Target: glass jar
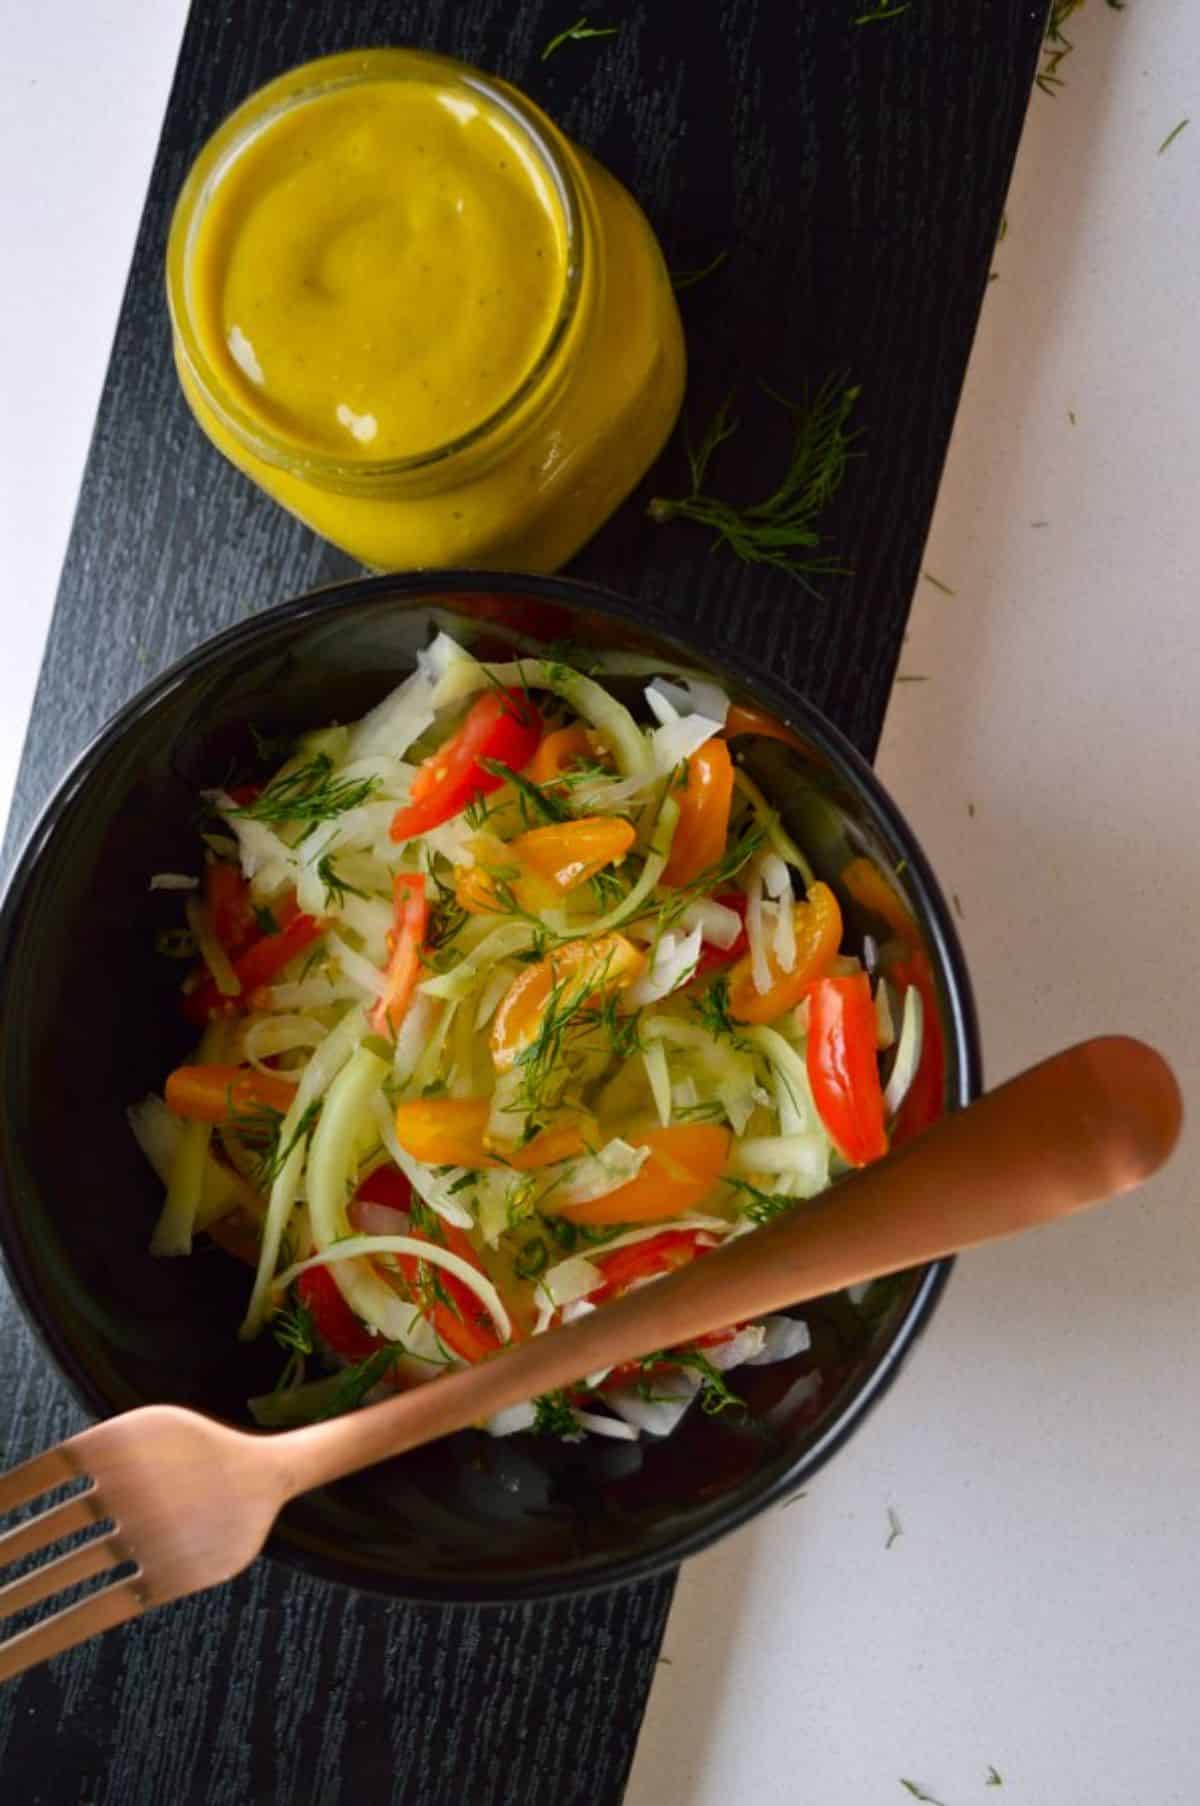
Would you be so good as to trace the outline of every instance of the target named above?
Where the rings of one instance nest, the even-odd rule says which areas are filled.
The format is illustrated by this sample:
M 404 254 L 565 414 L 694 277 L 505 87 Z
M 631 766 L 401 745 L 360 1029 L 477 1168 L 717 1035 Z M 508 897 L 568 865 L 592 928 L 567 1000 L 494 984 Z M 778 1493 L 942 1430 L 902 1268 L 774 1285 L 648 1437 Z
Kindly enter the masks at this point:
M 176 207 L 166 261 L 176 365 L 193 414 L 218 449 L 282 505 L 361 562 L 379 568 L 480 565 L 549 572 L 565 562 L 627 495 L 660 451 L 678 414 L 686 372 L 681 323 L 659 246 L 642 212 L 625 189 L 511 86 L 439 55 L 377 49 L 328 57 L 291 71 L 251 96 L 212 136 L 191 170 Z

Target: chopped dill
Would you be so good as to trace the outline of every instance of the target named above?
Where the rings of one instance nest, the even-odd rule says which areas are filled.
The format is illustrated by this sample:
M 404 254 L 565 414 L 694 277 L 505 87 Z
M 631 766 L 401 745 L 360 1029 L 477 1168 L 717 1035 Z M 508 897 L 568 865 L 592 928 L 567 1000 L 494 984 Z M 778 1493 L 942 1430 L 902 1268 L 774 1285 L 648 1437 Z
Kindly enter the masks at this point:
M 559 49 L 569 42 L 577 42 L 610 37 L 618 34 L 620 25 L 605 28 L 589 26 L 587 15 L 583 15 L 573 24 L 551 38 L 541 52 L 540 61 L 545 62 Z
M 683 271 L 670 271 L 670 277 L 672 286 L 676 293 L 681 293 L 703 281 L 721 267 L 730 255 L 728 248 L 724 248 L 717 253 L 708 264 L 699 269 Z
M 994 1766 L 989 1764 L 985 1785 L 989 1787 L 998 1787 L 1003 1785 L 1003 1778 Z
M 943 1806 L 943 1803 L 927 1792 L 918 1783 L 901 1777 L 900 1784 L 914 1799 L 926 1803 L 926 1806 Z
M 465 820 L 470 828 L 476 832 L 482 829 L 495 810 L 482 796 L 476 796 L 466 807 L 463 812 Z
M 594 874 L 587 882 L 600 912 L 605 913 L 621 904 L 628 893 L 617 874 L 606 869 Z
M 689 883 L 674 890 L 669 900 L 660 907 L 658 914 L 658 935 L 664 933 L 678 921 L 694 901 L 714 893 L 727 885 L 756 853 L 764 841 L 766 830 L 755 820 L 727 848 L 721 859 L 705 870 Z
M 294 1299 L 287 1306 L 277 1311 L 271 1320 L 271 1328 L 275 1341 L 287 1352 L 288 1357 L 276 1386 L 275 1391 L 289 1390 L 299 1384 L 304 1376 L 307 1357 L 314 1352 L 314 1327 L 311 1313 L 299 1299 Z
M 638 1390 L 643 1399 L 654 1400 L 653 1383 L 653 1370 L 668 1367 L 697 1374 L 701 1381 L 699 1396 L 702 1409 L 707 1415 L 718 1415 L 727 1408 L 743 1406 L 745 1401 L 732 1391 L 724 1376 L 700 1350 L 672 1349 L 645 1356 L 637 1364 L 643 1374 L 638 1383 Z
M 868 23 L 896 18 L 908 10 L 912 0 L 904 0 L 898 5 L 891 4 L 889 0 L 881 0 L 875 10 L 859 15 L 852 22 L 855 27 Z
M 690 1105 L 676 1106 L 673 1111 L 673 1120 L 680 1122 L 719 1122 L 725 1119 L 726 1113 L 724 1105 L 715 1099 Z
M 276 1313 L 271 1320 L 272 1335 L 280 1346 L 296 1354 L 307 1355 L 313 1353 L 313 1319 L 308 1307 L 297 1299 Z
M 323 752 L 291 772 L 272 781 L 255 800 L 246 805 L 227 809 L 225 815 L 251 819 L 270 825 L 304 825 L 304 840 L 321 824 L 366 803 L 378 788 L 379 780 L 373 776 L 359 780 L 335 778 L 333 761 Z
M 1164 154 L 1189 124 L 1191 118 L 1185 118 L 1176 125 L 1159 146 L 1157 154 L 1160 156 Z
M 1074 49 L 1073 40 L 1068 39 L 1063 28 L 1072 17 L 1084 5 L 1084 0 L 1052 0 L 1043 41 L 1042 66 L 1035 81 L 1041 91 L 1053 97 L 1058 90 L 1066 84 L 1060 72 L 1061 66 Z M 1125 11 L 1125 0 L 1105 0 L 1111 11 Z
M 528 1114 L 535 1114 L 545 1102 L 547 1090 L 554 1079 L 563 1076 L 566 1048 L 572 1037 L 595 1030 L 598 1021 L 611 1038 L 615 1049 L 619 1044 L 636 1048 L 636 1019 L 631 1043 L 628 1029 L 615 1017 L 615 999 L 603 995 L 609 964 L 608 960 L 593 974 L 568 975 L 555 984 L 548 995 L 533 1038 L 517 1053 L 513 1066 L 520 1071 L 520 1107 Z M 600 992 L 598 1011 L 593 1002 Z
M 685 428 L 685 448 L 692 480 L 691 494 L 681 498 L 652 498 L 647 512 L 659 525 L 680 518 L 711 529 L 715 545 L 724 544 L 744 562 L 765 564 L 784 571 L 811 594 L 818 595 L 812 579 L 848 574 L 845 565 L 821 550 L 820 516 L 842 483 L 855 434 L 847 432 L 847 423 L 859 397 L 860 389 L 832 378 L 808 401 L 796 404 L 768 389 L 767 393 L 791 413 L 794 435 L 787 466 L 779 485 L 759 502 L 738 506 L 705 492 L 704 485 L 713 453 L 738 430 L 739 422 L 731 418 L 732 396 L 725 398 L 697 448 L 693 448 Z
M 514 1271 L 518 1277 L 527 1280 L 535 1279 L 546 1269 L 549 1259 L 549 1252 L 545 1240 L 541 1237 L 536 1237 L 525 1244 L 514 1260 Z
M 618 1010 L 618 995 L 614 992 L 606 995 L 596 1015 L 597 1026 L 608 1036 L 613 1057 L 624 1062 L 641 1049 L 640 1026 L 640 1012 L 636 1011 L 623 1015 Z
M 300 981 L 302 982 L 310 976 L 313 972 L 326 958 L 326 950 L 322 941 L 318 941 L 306 958 L 300 973 Z
M 740 1192 L 745 1194 L 748 1201 L 742 1206 L 742 1214 L 755 1224 L 760 1226 L 795 1209 L 798 1199 L 782 1194 L 771 1194 L 742 1179 L 731 1178 L 727 1181 Z
M 264 1104 L 251 1111 L 232 1113 L 230 1121 L 254 1163 L 257 1182 L 264 1191 L 270 1189 L 295 1148 L 311 1136 L 321 1109 L 321 1100 L 314 1100 L 303 1113 L 288 1141 L 281 1145 L 284 1114 Z
M 253 912 L 257 931 L 263 937 L 274 935 L 280 933 L 280 925 L 274 913 L 269 906 L 254 906 Z
M 744 1045 L 730 1011 L 728 975 L 722 974 L 697 997 L 690 1000 L 691 1005 L 705 1028 L 717 1039 L 727 1039 L 739 1047 Z
M 541 1395 L 533 1400 L 534 1420 L 532 1427 L 535 1434 L 556 1436 L 567 1439 L 577 1439 L 581 1434 L 576 1413 L 569 1403 L 565 1391 L 559 1390 Z
M 514 787 L 523 819 L 527 827 L 532 819 L 555 824 L 571 820 L 571 812 L 562 802 L 552 796 L 543 788 L 501 762 L 487 757 L 481 757 L 476 761 L 482 768 Z
M 890 1550 L 898 1539 L 903 1535 L 903 1527 L 894 1509 L 890 1505 L 887 1509 L 887 1516 L 889 1527 L 889 1532 L 884 1546 L 886 1550 Z
M 947 596 L 954 597 L 957 593 L 946 584 L 927 570 L 922 572 L 923 579 Z
M 344 907 L 347 895 L 352 895 L 368 901 L 368 893 L 350 883 L 338 874 L 335 867 L 333 855 L 325 854 L 319 861 L 317 867 L 317 877 L 325 888 L 326 907 Z

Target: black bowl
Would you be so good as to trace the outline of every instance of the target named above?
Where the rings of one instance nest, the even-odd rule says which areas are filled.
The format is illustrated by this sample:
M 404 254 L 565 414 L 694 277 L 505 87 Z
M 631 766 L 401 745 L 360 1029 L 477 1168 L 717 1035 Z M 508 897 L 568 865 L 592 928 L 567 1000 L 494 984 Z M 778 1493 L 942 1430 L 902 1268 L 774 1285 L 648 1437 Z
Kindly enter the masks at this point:
M 151 1259 L 146 1244 L 162 1195 L 125 1126 L 124 1107 L 160 1083 L 188 1046 L 177 1008 L 178 969 L 153 951 L 173 902 L 146 887 L 151 872 L 195 867 L 197 793 L 256 759 L 250 728 L 269 734 L 359 716 L 407 671 L 436 626 L 449 626 L 484 653 L 513 636 L 627 648 L 697 664 L 648 607 L 563 580 L 448 572 L 353 581 L 283 605 L 217 637 L 144 690 L 100 735 L 59 787 L 14 870 L 0 918 L 0 1237 L 18 1298 L 86 1408 L 102 1416 L 152 1401 L 180 1402 L 244 1423 L 246 1396 L 274 1383 L 280 1356 L 267 1337 L 249 1349 L 234 1334 L 245 1304 L 247 1273 L 214 1248 L 174 1262 Z M 418 1600 L 493 1601 L 541 1598 L 644 1576 L 698 1550 L 800 1485 L 843 1442 L 890 1383 L 944 1288 L 948 1261 L 875 1286 L 861 1311 L 836 1297 L 805 1308 L 814 1351 L 775 1368 L 745 1370 L 748 1413 L 714 1418 L 695 1411 L 665 1444 L 562 1444 L 525 1435 L 505 1442 L 469 1432 L 301 1499 L 285 1511 L 270 1545 L 272 1555 L 343 1583 Z M 926 956 L 946 1058 L 941 1105 L 960 1108 L 978 1091 L 979 1063 L 972 1000 L 960 950 L 941 894 L 913 836 L 863 760 L 808 704 L 739 658 L 713 669 L 734 697 L 787 723 L 794 740 L 745 739 L 746 758 L 829 883 L 859 854 L 898 877 Z M 852 933 L 888 931 L 842 892 Z

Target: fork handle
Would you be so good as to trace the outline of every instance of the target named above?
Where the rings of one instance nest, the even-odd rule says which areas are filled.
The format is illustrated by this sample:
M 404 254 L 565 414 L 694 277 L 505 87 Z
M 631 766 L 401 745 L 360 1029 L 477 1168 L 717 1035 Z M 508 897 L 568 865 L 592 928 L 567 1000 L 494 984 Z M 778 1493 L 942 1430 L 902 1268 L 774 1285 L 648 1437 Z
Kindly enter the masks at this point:
M 1065 1216 L 1136 1186 L 1163 1164 L 1177 1138 L 1183 1112 L 1178 1086 L 1162 1056 L 1132 1038 L 1105 1037 L 1080 1044 L 1040 1064 L 938 1124 L 883 1162 L 854 1174 L 813 1202 L 671 1275 L 485 1362 L 333 1422 L 293 1431 L 270 1440 L 291 1496 L 479 1421 L 508 1406 L 700 1335 Z

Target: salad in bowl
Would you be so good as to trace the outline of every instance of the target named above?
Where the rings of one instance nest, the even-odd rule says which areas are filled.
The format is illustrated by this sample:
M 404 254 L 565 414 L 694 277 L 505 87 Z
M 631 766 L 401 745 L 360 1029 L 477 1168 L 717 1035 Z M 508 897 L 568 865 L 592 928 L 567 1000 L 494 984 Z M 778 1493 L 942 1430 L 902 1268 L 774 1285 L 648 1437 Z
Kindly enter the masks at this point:
M 268 775 L 233 772 L 204 796 L 192 861 L 149 878 L 166 911 L 158 949 L 183 965 L 179 1005 L 194 1049 L 128 1112 L 133 1134 L 165 1187 L 151 1252 L 173 1261 L 213 1244 L 245 1268 L 242 1338 L 280 1343 L 278 1384 L 247 1401 L 264 1428 L 314 1421 L 462 1366 L 605 1304 L 803 1204 L 938 1113 L 943 1085 L 931 980 L 905 900 L 870 859 L 848 859 L 839 882 L 878 930 L 850 936 L 838 898 L 739 757 L 748 737 L 796 738 L 770 717 L 732 702 L 713 678 L 636 653 L 590 651 L 484 660 L 443 631 L 419 654 L 415 671 L 358 721 L 316 724 L 289 745 L 261 749 Z M 489 1431 L 629 1441 L 667 1437 L 691 1410 L 719 1414 L 740 1403 L 738 1370 L 791 1359 L 810 1343 L 804 1317 L 783 1315 L 726 1329 L 499 1415 Z

